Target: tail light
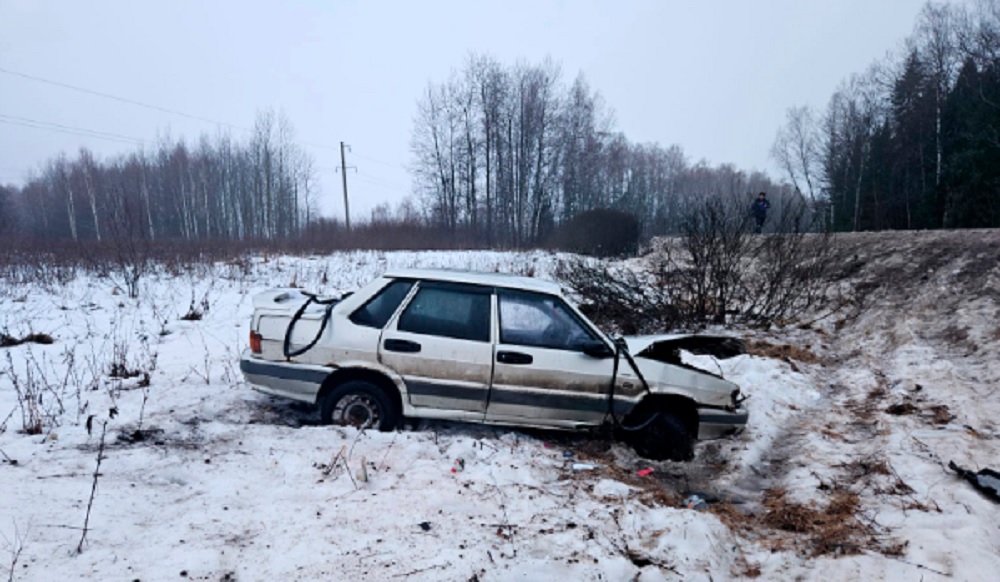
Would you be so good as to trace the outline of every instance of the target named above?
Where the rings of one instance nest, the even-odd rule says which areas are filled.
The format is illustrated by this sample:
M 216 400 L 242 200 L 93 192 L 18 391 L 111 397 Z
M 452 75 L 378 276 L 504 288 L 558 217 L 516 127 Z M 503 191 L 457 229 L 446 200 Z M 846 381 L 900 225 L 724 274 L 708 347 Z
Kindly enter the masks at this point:
M 261 343 L 262 337 L 258 332 L 251 330 L 250 333 L 250 346 L 251 352 L 258 354 L 262 353 Z

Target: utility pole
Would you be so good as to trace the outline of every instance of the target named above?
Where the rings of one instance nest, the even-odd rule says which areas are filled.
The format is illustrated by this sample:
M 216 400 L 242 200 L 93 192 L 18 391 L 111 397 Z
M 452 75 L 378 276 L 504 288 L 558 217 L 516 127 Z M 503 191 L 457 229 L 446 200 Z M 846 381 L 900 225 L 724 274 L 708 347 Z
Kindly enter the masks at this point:
M 345 158 L 345 144 L 342 140 L 340 143 L 341 169 L 345 210 L 345 222 L 347 231 L 349 232 L 351 228 L 350 221 L 349 207 L 346 170 L 347 168 Z

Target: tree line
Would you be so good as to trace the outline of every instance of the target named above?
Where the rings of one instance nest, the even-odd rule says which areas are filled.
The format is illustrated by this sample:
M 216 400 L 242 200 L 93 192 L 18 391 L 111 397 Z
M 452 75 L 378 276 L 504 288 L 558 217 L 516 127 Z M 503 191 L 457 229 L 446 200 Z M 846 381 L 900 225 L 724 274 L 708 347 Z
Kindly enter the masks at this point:
M 643 236 L 676 232 L 688 212 L 708 196 L 744 196 L 747 207 L 757 191 L 772 192 L 772 204 L 803 203 L 805 197 L 761 172 L 747 172 L 728 164 L 712 166 L 703 161 L 692 164 L 679 145 L 631 143 L 614 125 L 614 115 L 597 91 L 592 90 L 582 74 L 566 85 L 559 66 L 551 61 L 505 65 L 489 56 L 473 55 L 443 83 L 431 82 L 418 101 L 411 141 L 414 188 L 427 220 L 447 230 L 467 232 L 489 245 L 521 246 L 546 242 L 556 228 L 587 209 L 608 208 L 628 212 L 638 218 Z
M 0 234 L 18 234 L 37 239 L 71 240 L 78 243 L 131 240 L 162 241 L 235 240 L 269 240 L 297 235 L 313 217 L 316 188 L 311 158 L 294 143 L 294 131 L 287 119 L 272 112 L 260 113 L 248 138 L 242 141 L 222 132 L 213 139 L 204 134 L 194 147 L 182 140 L 162 138 L 152 150 L 143 149 L 108 160 L 98 160 L 88 149 L 81 149 L 74 159 L 61 155 L 51 159 L 20 188 L 0 187 Z
M 845 80 L 832 96 L 823 114 L 804 106 L 790 109 L 771 152 L 793 186 L 828 207 L 832 227 L 841 231 L 897 229 L 1000 227 L 1000 4 L 994 0 L 977 0 L 962 4 L 926 3 L 902 49 Z
M 453 240 L 488 246 L 517 247 L 551 243 L 559 227 L 586 210 L 608 208 L 636 216 L 642 237 L 682 232 L 686 221 L 710 200 L 725 197 L 738 213 L 760 191 L 768 192 L 773 214 L 796 219 L 779 221 L 782 228 L 807 229 L 819 224 L 835 230 L 1000 227 L 1000 72 L 1000 4 L 994 0 L 972 0 L 963 4 L 926 4 L 902 50 L 842 82 L 823 113 L 804 106 L 790 109 L 770 151 L 782 174 L 777 180 L 762 172 L 690 160 L 680 146 L 632 142 L 616 128 L 613 111 L 580 73 L 568 83 L 556 62 L 504 64 L 487 55 L 472 55 L 443 82 L 431 82 L 417 100 L 411 135 L 412 195 L 393 212 L 386 204 L 375 209 L 370 222 L 382 228 L 389 223 L 425 228 Z M 155 147 L 100 161 L 87 150 L 51 159 L 21 187 L 0 187 L 0 236 L 14 234 L 82 242 L 119 237 L 148 240 L 279 240 L 338 229 L 336 222 L 318 220 L 313 202 L 318 193 L 312 159 L 294 143 L 294 133 L 286 118 L 263 112 L 245 140 L 222 134 L 190 144 L 182 140 L 161 139 Z

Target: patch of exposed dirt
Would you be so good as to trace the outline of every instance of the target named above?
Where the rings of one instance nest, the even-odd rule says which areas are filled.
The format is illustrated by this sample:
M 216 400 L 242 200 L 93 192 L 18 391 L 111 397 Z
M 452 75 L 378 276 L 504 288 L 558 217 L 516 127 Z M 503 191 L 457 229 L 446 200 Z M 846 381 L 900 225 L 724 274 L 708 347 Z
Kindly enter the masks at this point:
M 884 299 L 896 305 L 903 306 L 925 291 L 928 284 L 936 284 L 942 290 L 942 298 L 952 302 L 962 301 L 967 295 L 1000 297 L 1000 291 L 989 280 L 1000 271 L 1000 230 L 942 231 L 890 231 L 841 234 L 835 238 L 844 255 L 848 257 L 843 275 L 855 285 L 874 285 L 891 291 L 884 294 Z M 953 283 L 962 287 L 964 292 L 959 294 L 949 292 L 941 283 Z
M 910 401 L 905 399 L 904 401 L 893 404 L 886 408 L 886 413 L 897 416 L 914 414 L 918 412 L 919 408 Z
M 791 499 L 785 489 L 777 487 L 765 491 L 760 506 L 753 510 L 727 503 L 712 504 L 708 509 L 733 531 L 750 540 L 754 540 L 773 551 L 793 550 L 805 557 L 853 555 L 868 551 L 890 556 L 902 555 L 907 544 L 891 538 L 888 530 L 866 517 L 861 494 L 845 488 L 827 489 L 822 503 L 811 502 L 805 503 Z
M 810 346 L 801 347 L 789 344 L 776 344 L 763 340 L 751 340 L 746 342 L 747 353 L 755 356 L 779 359 L 786 361 L 791 360 L 795 360 L 804 363 L 823 363 L 824 360 L 811 351 Z

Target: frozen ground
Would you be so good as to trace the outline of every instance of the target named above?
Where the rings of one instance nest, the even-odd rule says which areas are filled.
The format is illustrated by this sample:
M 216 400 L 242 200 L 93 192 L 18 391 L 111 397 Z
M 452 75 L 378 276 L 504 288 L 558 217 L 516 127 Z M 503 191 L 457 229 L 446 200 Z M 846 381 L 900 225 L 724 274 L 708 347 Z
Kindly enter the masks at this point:
M 973 468 L 1000 465 L 1000 348 L 1000 235 L 981 232 L 855 236 L 846 242 L 856 246 L 855 285 L 877 286 L 872 308 L 857 320 L 749 334 L 753 354 L 721 362 L 724 373 L 751 394 L 751 425 L 739 438 L 700 444 L 696 461 L 688 464 L 648 463 L 623 446 L 581 436 L 429 421 L 387 434 L 314 426 L 315 414 L 306 407 L 256 394 L 242 383 L 236 359 L 246 340 L 251 295 L 268 286 L 292 284 L 324 292 L 347 291 L 392 266 L 444 266 L 548 276 L 558 257 L 541 253 L 354 253 L 312 258 L 276 258 L 148 277 L 138 302 L 115 292 L 111 282 L 81 275 L 65 285 L 1 284 L 0 331 L 17 338 L 48 333 L 56 342 L 0 348 L 0 572 L 14 562 L 13 580 L 99 579 L 104 580 L 659 580 L 792 579 L 987 580 L 1000 570 L 997 507 L 945 469 L 948 459 Z M 78 551 L 105 421 L 108 428 L 86 540 Z M 721 501 L 704 513 L 679 506 L 692 490 Z M 34 415 L 41 420 L 42 432 L 26 434 Z M 579 462 L 597 465 L 593 471 L 572 470 Z M 18 403 L 30 390 L 36 408 Z M 465 459 L 464 471 L 452 472 L 455 458 Z M 202 318 L 182 320 L 193 308 Z

